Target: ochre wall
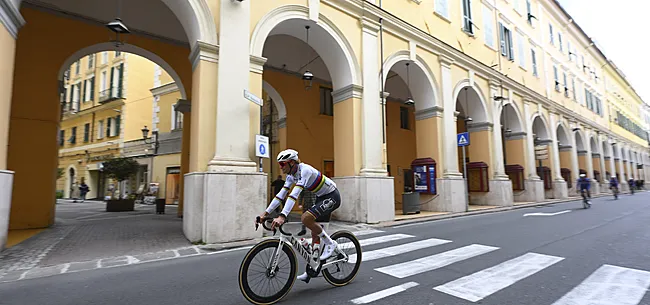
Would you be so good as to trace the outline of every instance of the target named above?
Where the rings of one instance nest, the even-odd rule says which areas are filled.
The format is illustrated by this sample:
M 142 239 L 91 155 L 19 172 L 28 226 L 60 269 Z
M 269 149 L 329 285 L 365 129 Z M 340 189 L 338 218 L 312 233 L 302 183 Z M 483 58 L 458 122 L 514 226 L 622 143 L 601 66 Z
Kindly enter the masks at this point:
M 387 151 L 388 165 L 390 165 L 390 176 L 394 177 L 394 188 L 395 206 L 396 210 L 402 210 L 402 195 L 404 188 L 404 177 L 402 169 L 411 169 L 411 163 L 416 157 L 416 134 L 414 108 L 408 106 L 409 115 L 409 119 L 408 129 L 401 129 L 400 110 L 400 103 L 391 101 L 386 103 L 386 121 Z
M 51 225 L 54 220 L 54 214 L 58 147 L 57 138 L 60 108 L 57 82 L 59 70 L 67 58 L 80 49 L 107 41 L 106 30 L 102 25 L 92 25 L 79 21 L 60 17 L 24 7 L 21 12 L 27 23 L 19 32 L 16 50 L 11 117 L 9 135 L 8 169 L 16 172 L 14 177 L 12 206 L 10 218 L 10 229 L 42 228 Z M 191 86 L 191 65 L 188 59 L 190 49 L 134 35 L 129 37 L 129 43 L 154 52 L 172 66 L 179 75 L 186 86 Z M 62 28 L 75 30 L 61 32 Z M 38 186 L 38 192 L 34 192 L 34 186 Z M 39 84 L 35 89 L 34 84 Z
M 517 164 L 525 168 L 526 167 L 525 158 L 525 139 L 518 139 L 514 140 L 505 140 L 506 152 L 506 159 L 507 165 L 513 165 Z

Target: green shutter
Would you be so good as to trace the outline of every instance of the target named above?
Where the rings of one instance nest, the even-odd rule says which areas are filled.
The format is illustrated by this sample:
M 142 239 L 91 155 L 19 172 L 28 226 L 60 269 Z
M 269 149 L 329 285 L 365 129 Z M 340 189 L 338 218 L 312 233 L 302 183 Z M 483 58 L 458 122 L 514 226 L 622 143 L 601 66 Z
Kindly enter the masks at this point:
M 113 97 L 112 96 L 113 88 L 113 78 L 115 67 L 112 67 L 111 70 L 110 80 L 109 93 L 109 98 Z
M 91 87 L 90 96 L 90 100 L 94 101 L 95 82 L 95 77 L 91 78 Z
M 116 131 L 116 135 L 120 136 L 120 128 L 121 116 L 119 115 L 115 117 L 115 123 Z
M 82 96 L 81 101 L 84 102 L 86 101 L 86 91 L 87 81 L 89 80 L 84 80 L 81 86 L 81 91 L 82 91 L 80 95 Z
M 118 89 L 118 97 L 122 98 L 123 86 L 123 79 L 124 67 L 124 63 L 120 64 L 119 70 Z

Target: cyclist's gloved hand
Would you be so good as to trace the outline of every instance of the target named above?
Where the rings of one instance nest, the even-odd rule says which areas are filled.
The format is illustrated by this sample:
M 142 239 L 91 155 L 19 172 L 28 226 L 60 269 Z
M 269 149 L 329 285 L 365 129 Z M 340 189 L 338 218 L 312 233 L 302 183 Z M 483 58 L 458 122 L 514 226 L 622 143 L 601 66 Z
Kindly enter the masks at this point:
M 281 226 L 285 223 L 286 219 L 284 215 L 281 214 L 281 215 L 275 218 L 272 223 L 271 228 L 272 229 L 276 229 L 274 228 L 279 227 Z

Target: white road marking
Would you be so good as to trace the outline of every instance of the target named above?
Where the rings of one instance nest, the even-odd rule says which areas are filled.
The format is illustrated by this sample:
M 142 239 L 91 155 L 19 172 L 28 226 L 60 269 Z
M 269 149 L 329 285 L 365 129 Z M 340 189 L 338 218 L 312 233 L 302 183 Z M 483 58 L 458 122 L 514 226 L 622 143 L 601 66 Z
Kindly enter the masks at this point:
M 387 235 L 371 238 L 359 240 L 360 246 L 365 246 L 388 242 L 402 239 L 415 237 L 416 236 L 405 234 L 390 234 L 392 235 Z M 355 246 L 350 242 L 344 243 L 339 244 L 339 248 L 352 248 Z M 306 240 L 311 244 L 311 237 Z
M 452 242 L 452 241 L 440 239 L 432 238 L 430 239 L 422 240 L 405 244 L 376 250 L 362 253 L 362 261 L 369 261 L 382 258 L 394 256 L 408 252 L 444 244 Z M 348 262 L 353 264 L 356 263 L 357 254 L 352 254 Z
M 379 268 L 374 270 L 399 278 L 404 278 L 410 276 L 444 267 L 451 264 L 499 249 L 498 247 L 487 246 L 483 245 L 474 244 L 467 246 L 438 254 L 402 263 Z
M 610 265 L 603 265 L 577 286 L 552 305 L 590 304 L 609 305 L 636 305 L 641 301 L 650 286 L 650 272 L 646 271 L 627 268 Z
M 536 213 L 528 213 L 523 215 L 524 217 L 531 216 L 554 216 L 566 213 L 571 212 L 571 210 L 564 210 L 566 211 L 562 211 L 553 213 L 542 213 L 544 212 Z
M 373 229 L 365 229 L 367 230 L 363 230 L 352 232 L 355 236 L 360 236 L 373 234 L 378 233 L 383 233 L 384 231 Z
M 477 302 L 490 295 L 542 270 L 564 259 L 564 258 L 534 253 L 528 253 L 497 265 L 433 288 L 438 291 L 463 299 L 473 302 Z
M 418 286 L 419 284 L 415 282 L 410 282 L 397 286 L 393 287 L 383 290 L 361 297 L 351 300 L 352 303 L 357 304 L 365 304 L 370 303 L 389 296 L 405 291 L 410 288 Z

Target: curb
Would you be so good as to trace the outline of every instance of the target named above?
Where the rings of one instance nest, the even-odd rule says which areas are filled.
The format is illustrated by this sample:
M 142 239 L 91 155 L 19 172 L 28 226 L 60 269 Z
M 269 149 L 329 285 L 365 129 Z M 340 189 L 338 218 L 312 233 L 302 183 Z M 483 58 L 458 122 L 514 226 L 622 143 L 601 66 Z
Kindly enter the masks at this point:
M 449 214 L 431 216 L 413 219 L 389 221 L 371 225 L 370 226 L 378 228 L 387 228 L 410 224 L 441 220 L 469 216 L 492 213 L 502 212 L 526 208 L 547 206 L 555 204 L 573 202 L 581 200 L 579 196 L 574 198 L 570 198 L 548 201 L 503 207 L 493 208 L 467 212 L 447 213 Z M 611 194 L 599 194 L 597 195 L 592 195 L 592 199 L 611 196 Z M 647 191 L 636 191 L 638 193 L 649 192 Z M 629 194 L 629 191 L 624 193 L 618 193 L 621 194 Z

